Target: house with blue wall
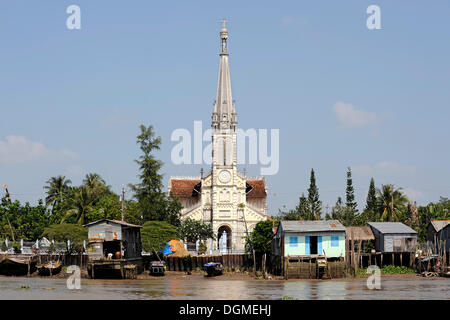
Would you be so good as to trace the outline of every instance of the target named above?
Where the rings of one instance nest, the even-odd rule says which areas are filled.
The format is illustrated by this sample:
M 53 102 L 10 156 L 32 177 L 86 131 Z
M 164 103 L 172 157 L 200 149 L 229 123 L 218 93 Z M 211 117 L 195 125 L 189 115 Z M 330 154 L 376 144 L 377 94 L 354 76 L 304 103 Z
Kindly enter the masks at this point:
M 338 220 L 318 220 L 314 221 L 296 220 L 293 221 L 281 221 L 272 242 L 272 254 L 276 256 L 286 257 L 291 256 L 296 256 L 315 257 L 324 255 L 328 258 L 345 258 L 345 239 L 346 229 Z

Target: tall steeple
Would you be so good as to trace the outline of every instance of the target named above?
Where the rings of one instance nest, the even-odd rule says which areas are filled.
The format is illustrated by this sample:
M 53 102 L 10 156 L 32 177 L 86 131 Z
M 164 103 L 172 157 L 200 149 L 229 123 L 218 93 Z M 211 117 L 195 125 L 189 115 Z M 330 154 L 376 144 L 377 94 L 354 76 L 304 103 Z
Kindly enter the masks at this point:
M 236 131 L 237 123 L 234 100 L 232 98 L 230 75 L 228 57 L 229 57 L 228 48 L 228 32 L 226 28 L 227 19 L 222 20 L 223 25 L 220 34 L 221 45 L 220 56 L 220 60 L 218 80 L 218 86 L 216 99 L 214 103 L 214 109 L 212 117 L 212 128 L 215 130 L 229 130 Z

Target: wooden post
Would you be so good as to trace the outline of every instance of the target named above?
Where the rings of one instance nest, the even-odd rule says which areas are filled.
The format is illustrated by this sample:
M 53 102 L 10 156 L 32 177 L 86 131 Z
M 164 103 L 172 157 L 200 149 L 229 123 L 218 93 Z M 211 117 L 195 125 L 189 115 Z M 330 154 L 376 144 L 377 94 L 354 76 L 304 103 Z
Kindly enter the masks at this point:
M 392 255 L 392 265 L 395 265 L 395 256 L 393 252 Z
M 402 260 L 403 255 L 403 251 L 401 254 L 400 252 L 400 265 L 403 266 L 403 261 L 402 263 L 403 258 Z
M 255 251 L 253 248 L 253 268 L 254 274 L 256 277 L 256 260 Z
M 383 255 L 384 255 L 382 251 L 380 254 L 380 261 L 381 259 L 380 264 L 381 269 L 383 266 Z
M 289 263 L 289 258 L 287 257 L 282 258 L 284 259 L 284 276 L 287 281 L 288 279 L 288 275 L 289 265 L 288 267 Z

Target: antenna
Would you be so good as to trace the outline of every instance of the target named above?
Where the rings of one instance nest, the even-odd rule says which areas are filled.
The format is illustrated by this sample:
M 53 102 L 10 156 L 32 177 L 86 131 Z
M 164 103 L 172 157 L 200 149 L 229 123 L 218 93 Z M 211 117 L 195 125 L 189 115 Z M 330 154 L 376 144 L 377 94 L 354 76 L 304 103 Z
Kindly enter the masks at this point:
M 125 199 L 124 201 L 125 193 L 125 188 L 123 184 L 122 187 L 122 205 L 121 212 L 122 216 L 121 217 L 123 222 L 124 220 L 124 211 Z

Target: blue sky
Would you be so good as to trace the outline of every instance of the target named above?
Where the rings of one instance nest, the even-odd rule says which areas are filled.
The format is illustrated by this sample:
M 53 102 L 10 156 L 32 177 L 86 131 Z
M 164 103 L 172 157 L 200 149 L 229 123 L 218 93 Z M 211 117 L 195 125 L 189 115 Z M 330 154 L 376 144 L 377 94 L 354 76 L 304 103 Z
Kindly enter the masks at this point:
M 64 174 L 78 185 L 87 172 L 99 172 L 117 193 L 122 185 L 136 181 L 137 167 L 133 161 L 140 154 L 135 142 L 139 124 L 153 125 L 164 142 L 158 156 L 164 163 L 165 184 L 170 175 L 199 175 L 200 166 L 178 165 L 171 164 L 170 153 L 175 143 L 170 141 L 171 132 L 179 127 L 193 130 L 193 120 L 202 120 L 205 128 L 209 126 L 217 82 L 220 18 L 229 18 L 231 79 L 239 124 L 242 128 L 280 128 L 280 169 L 277 175 L 267 177 L 269 214 L 275 214 L 281 206 L 293 207 L 308 186 L 310 169 L 315 168 L 321 200 L 330 207 L 345 191 L 346 167 L 352 166 L 358 204 L 363 207 L 371 176 L 377 184 L 392 183 L 402 188 L 421 205 L 450 195 L 449 103 L 450 47 L 449 1 L 399 1 L 157 1 L 112 1 L 53 1 L 5 1 L 0 4 L 0 184 L 7 183 L 14 198 L 33 202 L 44 196 L 42 187 L 49 177 Z M 81 7 L 81 30 L 68 30 L 66 9 L 71 3 Z M 381 9 L 381 30 L 367 30 L 367 6 L 377 4 Z M 246 166 L 249 174 L 259 175 L 259 166 Z

